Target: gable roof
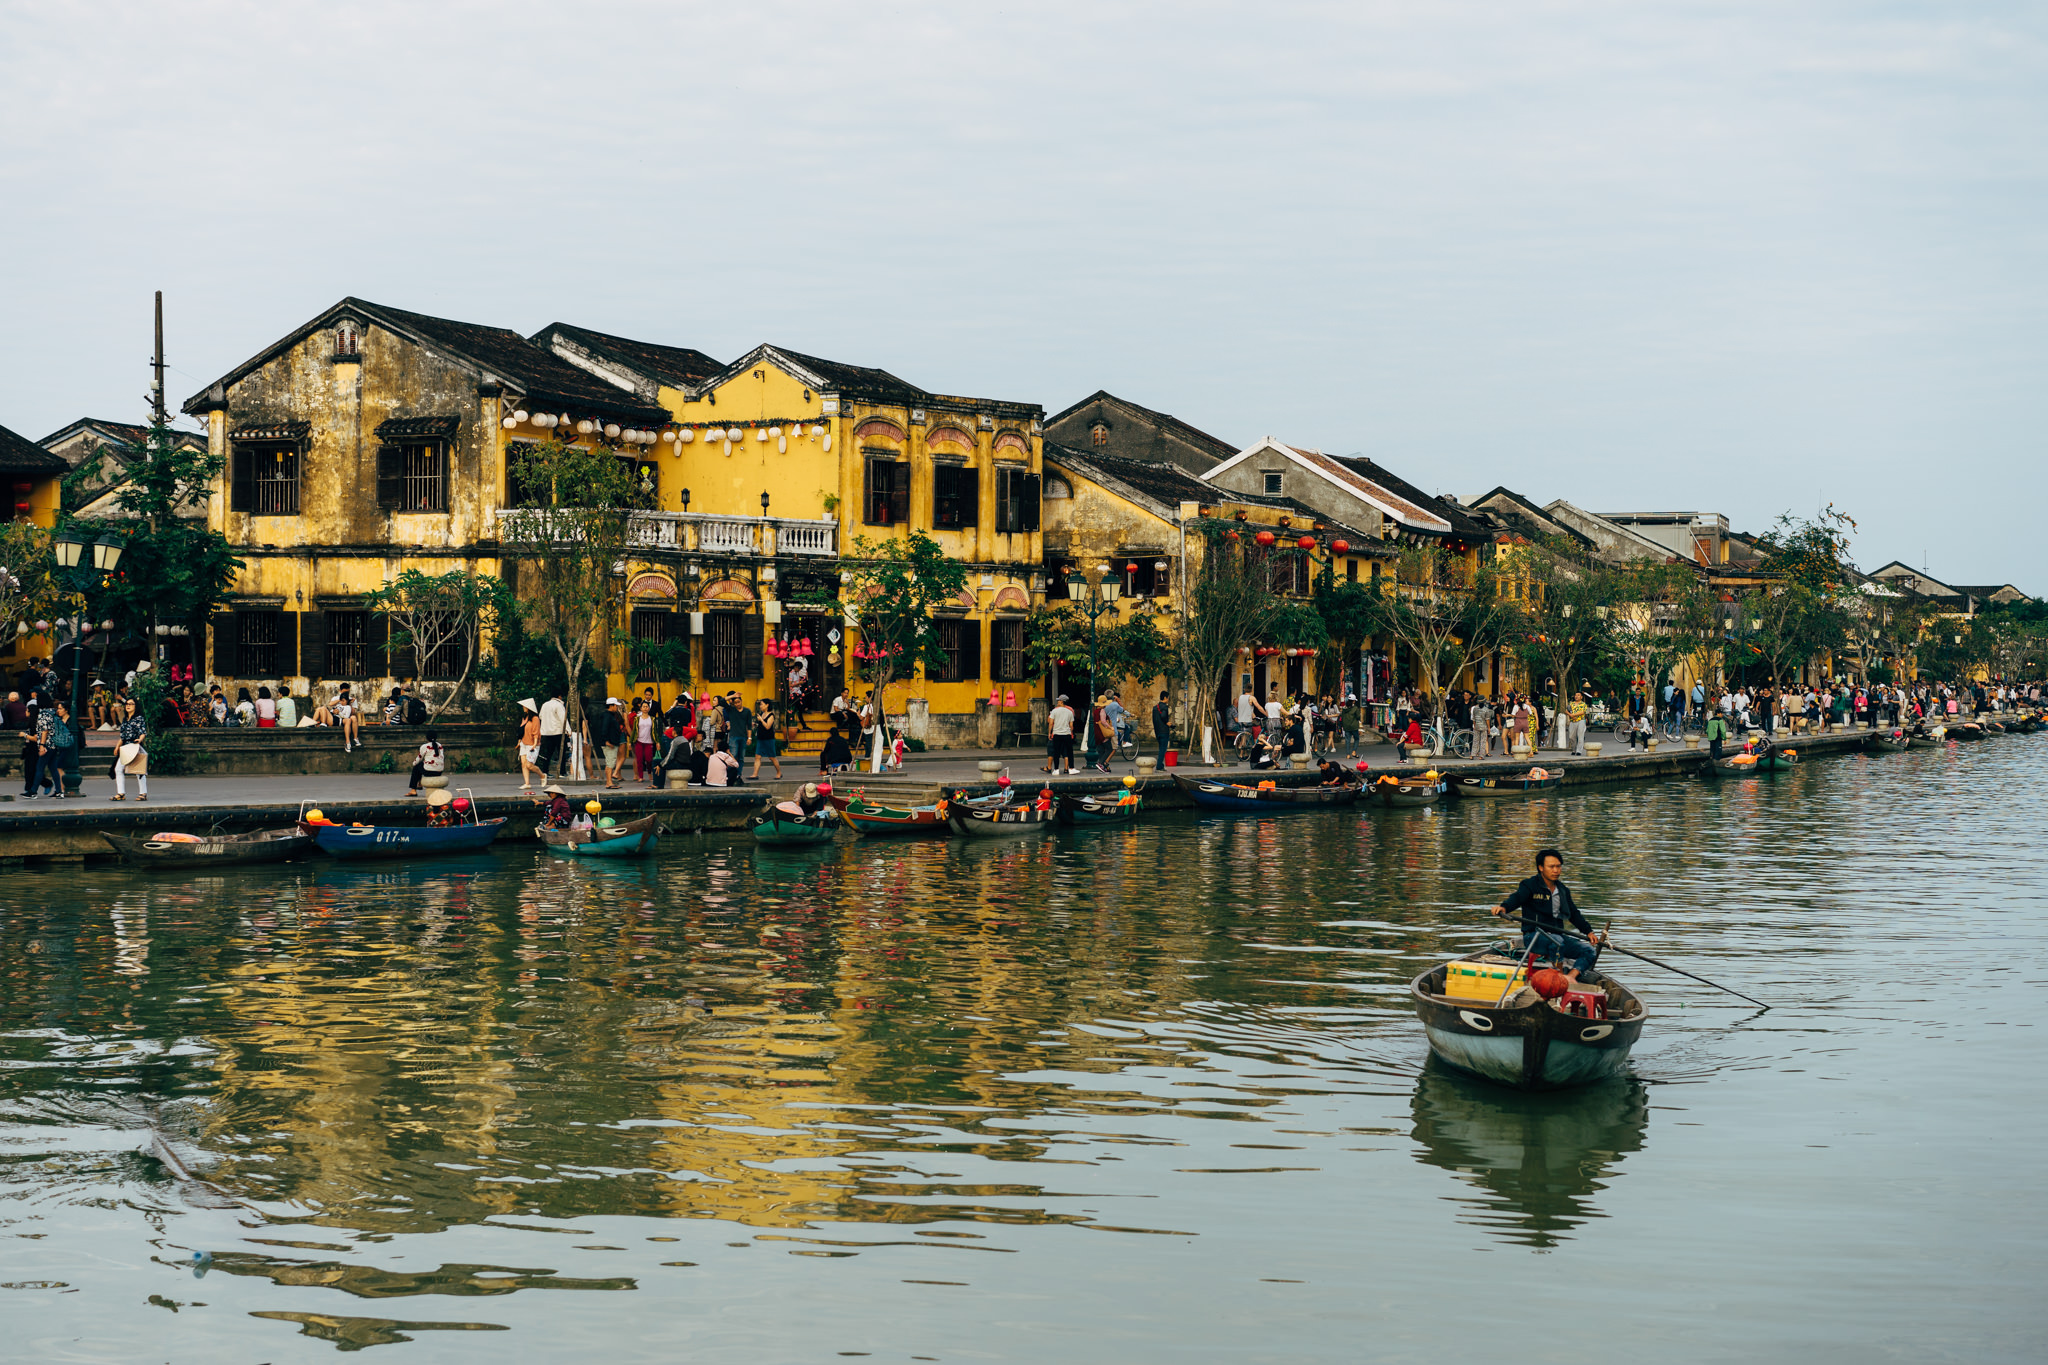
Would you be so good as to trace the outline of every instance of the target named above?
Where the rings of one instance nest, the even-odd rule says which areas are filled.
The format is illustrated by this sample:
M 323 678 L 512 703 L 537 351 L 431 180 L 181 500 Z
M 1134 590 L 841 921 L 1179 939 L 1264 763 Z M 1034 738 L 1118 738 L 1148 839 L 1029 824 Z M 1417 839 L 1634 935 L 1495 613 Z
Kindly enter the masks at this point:
M 7 428 L 0 425 L 0 472 L 30 474 L 65 474 L 71 467 L 61 457 Z
M 1459 533 L 1449 517 L 1424 505 L 1419 501 L 1382 484 L 1347 462 L 1312 448 L 1293 447 L 1269 436 L 1206 472 L 1203 477 L 1208 480 L 1264 451 L 1271 451 L 1370 505 L 1407 529 L 1437 535 Z M 1469 530 L 1462 533 L 1481 537 L 1485 531 L 1465 517 Z M 1360 461 L 1366 468 L 1377 468 L 1368 461 Z
M 1208 453 L 1218 461 L 1228 460 L 1238 450 L 1235 446 L 1169 414 L 1148 408 L 1100 389 L 1046 419 L 1046 426 L 1051 427 L 1085 406 L 1100 401 L 1113 405 L 1178 436 L 1189 444 Z
M 1912 591 L 1921 596 L 1960 596 L 1967 591 L 1933 578 L 1927 571 L 1895 560 L 1869 572 L 1868 576 L 1890 582 L 1909 576 L 1915 578 L 1917 582 Z
M 557 406 L 657 425 L 671 420 L 665 409 L 644 402 L 632 391 L 591 375 L 511 330 L 434 317 L 348 296 L 185 401 L 181 410 L 193 414 L 211 405 L 211 393 L 236 383 L 309 335 L 349 316 L 376 324 L 475 372 L 480 382 L 491 378 L 528 401 L 550 408 Z
M 1169 463 L 1137 461 L 1045 441 L 1044 458 L 1053 468 L 1079 473 L 1146 507 L 1167 521 L 1177 521 L 1181 502 L 1215 505 L 1226 503 L 1267 507 L 1310 518 L 1353 540 L 1353 554 L 1390 556 L 1395 552 L 1357 530 L 1294 498 L 1244 494 L 1206 482 Z
M 1361 475 L 1374 484 L 1447 521 L 1456 535 L 1468 540 L 1484 540 L 1490 536 L 1490 529 L 1473 517 L 1454 499 L 1441 498 L 1427 493 L 1365 456 L 1331 457 L 1341 465 Z
M 1497 487 L 1459 506 L 1477 520 L 1491 520 L 1502 529 L 1530 540 L 1548 536 L 1562 536 L 1588 549 L 1593 548 L 1593 540 L 1567 521 L 1556 520 L 1532 500 L 1502 486 Z
M 701 384 L 702 388 L 714 387 L 766 360 L 802 381 L 817 392 L 830 392 L 840 396 L 911 407 L 924 405 L 936 396 L 886 371 L 876 368 L 850 365 L 804 354 L 763 342 Z
M 685 391 L 720 373 L 726 367 L 701 351 L 629 339 L 558 322 L 540 330 L 530 338 L 535 344 L 561 354 L 552 339 L 560 337 L 595 355 L 637 371 L 668 387 Z M 569 363 L 576 364 L 575 359 L 565 356 Z
M 1956 585 L 1958 590 L 1980 600 L 1990 601 L 2002 593 L 2011 593 L 2015 601 L 2031 601 L 2031 597 L 2010 583 L 1986 585 Z

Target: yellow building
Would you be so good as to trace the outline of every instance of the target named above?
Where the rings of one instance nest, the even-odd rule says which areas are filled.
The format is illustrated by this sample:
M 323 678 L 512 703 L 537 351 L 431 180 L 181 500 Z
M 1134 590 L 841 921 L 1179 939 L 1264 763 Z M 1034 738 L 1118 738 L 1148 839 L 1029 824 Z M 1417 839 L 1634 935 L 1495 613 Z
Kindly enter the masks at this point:
M 47 531 L 55 527 L 61 504 L 61 478 L 70 468 L 60 456 L 0 425 L 0 480 L 5 480 L 10 489 L 8 521 L 33 525 Z M 0 637 L 0 664 L 12 669 L 32 658 L 50 658 L 52 644 L 46 636 L 17 630 L 18 622 L 4 621 L 5 635 Z M 21 566 L 7 566 L 19 572 Z
M 805 709 L 821 713 L 842 685 L 860 686 L 846 666 L 857 632 L 839 606 L 840 556 L 853 553 L 856 538 L 882 541 L 924 531 L 968 570 L 965 592 L 938 616 L 950 663 L 892 684 L 887 711 L 904 718 L 910 735 L 936 746 L 993 744 L 1001 732 L 1026 727 L 1031 703 L 1023 672 L 1023 629 L 1042 552 L 1039 524 L 1042 408 L 1035 404 L 953 396 L 925 391 L 883 370 L 849 365 L 764 345 L 710 374 L 672 349 L 555 323 L 533 338 L 557 358 L 659 402 L 671 419 L 657 442 L 656 512 L 649 514 L 631 586 L 631 631 L 646 640 L 686 627 L 699 642 L 694 667 L 701 682 L 744 698 L 789 697 L 795 662 L 762 657 L 767 638 L 810 642 L 798 689 Z M 657 681 L 628 676 L 622 659 L 611 676 L 618 687 Z
M 506 503 L 507 458 L 514 442 L 543 414 L 622 431 L 658 427 L 667 415 L 628 390 L 573 367 L 512 331 L 434 318 L 349 297 L 292 331 L 187 401 L 182 410 L 206 422 L 210 449 L 225 460 L 209 500 L 208 523 L 226 536 L 245 563 L 223 610 L 210 621 L 208 673 L 226 686 L 288 683 L 296 691 L 331 696 L 334 684 L 355 682 L 365 702 L 391 677 L 444 683 L 462 672 L 460 658 L 413 659 L 403 651 L 387 656 L 388 624 L 365 607 L 364 596 L 412 567 L 433 575 L 462 567 L 497 574 L 496 514 Z

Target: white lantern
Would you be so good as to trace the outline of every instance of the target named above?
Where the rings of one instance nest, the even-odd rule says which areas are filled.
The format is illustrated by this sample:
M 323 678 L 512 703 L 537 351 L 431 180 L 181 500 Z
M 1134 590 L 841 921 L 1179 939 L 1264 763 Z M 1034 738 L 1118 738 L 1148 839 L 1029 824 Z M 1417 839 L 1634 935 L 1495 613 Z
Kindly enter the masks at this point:
M 764 442 L 768 439 L 768 433 L 766 429 L 756 429 L 755 433 L 757 441 Z
M 768 436 L 772 438 L 780 439 L 783 433 L 779 426 L 771 426 L 767 431 Z
M 115 627 L 114 620 L 108 619 L 101 622 L 101 629 L 104 631 L 112 631 Z
M 727 439 L 724 443 L 723 448 L 723 452 L 727 457 L 731 456 L 733 449 L 733 440 Z
M 729 441 L 736 442 L 742 440 L 744 433 L 739 427 L 732 427 L 727 429 L 725 438 Z
M 676 434 L 676 438 L 679 443 L 692 443 L 695 438 L 694 430 L 687 428 L 679 430 Z
M 778 438 L 777 445 L 779 453 L 786 453 L 788 446 L 786 438 Z
M 514 412 L 513 416 L 515 423 L 525 423 L 529 418 L 529 414 L 527 410 L 519 409 Z
M 575 426 L 576 432 L 581 435 L 590 435 L 594 428 L 594 424 L 588 419 L 578 420 Z
M 26 621 L 21 621 L 17 623 L 17 636 L 24 636 L 29 633 L 30 627 Z
M 518 424 L 516 416 L 508 416 L 503 419 L 502 424 L 503 428 L 508 429 L 515 429 Z
M 37 633 L 47 633 L 51 627 L 48 620 L 39 619 L 36 623 L 36 629 Z
M 810 435 L 814 438 L 824 435 L 824 429 L 822 425 L 813 425 L 810 430 Z
M 676 439 L 676 433 L 672 431 L 665 431 L 661 433 L 661 441 L 664 443 L 673 443 Z
M 828 452 L 832 449 L 832 438 L 830 434 L 825 434 L 822 445 L 824 450 Z
M 609 423 L 604 428 L 604 432 L 607 437 L 614 438 L 618 437 L 620 433 L 620 427 L 614 423 Z
M 565 412 L 552 419 L 550 425 L 553 426 L 567 426 L 571 425 L 571 417 Z

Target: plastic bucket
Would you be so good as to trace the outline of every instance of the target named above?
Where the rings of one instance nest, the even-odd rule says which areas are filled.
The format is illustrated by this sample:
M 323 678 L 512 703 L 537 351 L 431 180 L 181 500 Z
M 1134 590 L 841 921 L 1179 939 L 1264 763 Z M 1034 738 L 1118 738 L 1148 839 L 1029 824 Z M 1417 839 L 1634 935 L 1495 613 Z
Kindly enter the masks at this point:
M 1170 768 L 1177 767 L 1178 751 L 1174 749 L 1167 749 L 1163 755 L 1162 762 L 1164 767 Z

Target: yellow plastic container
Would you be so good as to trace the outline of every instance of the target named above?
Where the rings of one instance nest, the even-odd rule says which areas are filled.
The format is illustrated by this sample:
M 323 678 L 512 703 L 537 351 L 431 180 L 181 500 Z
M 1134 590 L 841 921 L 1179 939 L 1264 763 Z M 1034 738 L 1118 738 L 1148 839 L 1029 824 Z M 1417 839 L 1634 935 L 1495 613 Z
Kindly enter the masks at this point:
M 1480 1001 L 1491 1004 L 1520 990 L 1526 981 L 1526 974 L 1520 963 L 1455 961 L 1447 965 L 1443 994 L 1452 998 Z

